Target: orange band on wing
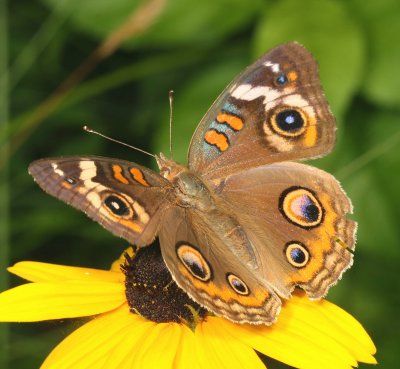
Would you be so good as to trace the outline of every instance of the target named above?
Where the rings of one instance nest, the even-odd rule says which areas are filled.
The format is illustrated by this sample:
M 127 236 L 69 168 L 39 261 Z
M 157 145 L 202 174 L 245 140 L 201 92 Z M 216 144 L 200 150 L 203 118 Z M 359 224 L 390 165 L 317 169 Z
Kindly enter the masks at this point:
M 289 81 L 292 81 L 290 82 L 297 80 L 298 76 L 297 72 L 293 71 L 291 71 L 288 73 L 287 74 Z
M 305 135 L 304 139 L 304 143 L 306 147 L 311 147 L 316 145 L 317 137 L 317 122 L 314 116 L 310 116 L 309 119 L 308 128 Z
M 127 220 L 123 219 L 118 221 L 120 222 L 120 223 L 124 225 L 124 226 L 129 228 L 134 232 L 139 234 L 143 232 L 143 227 L 135 222 L 131 220 Z
M 143 172 L 137 168 L 131 168 L 130 171 L 134 180 L 142 185 L 146 187 L 149 187 L 150 185 L 146 180 L 144 177 Z
M 114 178 L 120 182 L 125 184 L 129 184 L 129 181 L 123 176 L 122 171 L 122 167 L 118 165 L 114 164 L 113 166 L 112 164 L 113 175 L 114 173 Z
M 243 121 L 239 117 L 232 115 L 224 113 L 219 113 L 216 119 L 218 123 L 222 123 L 226 124 L 233 129 L 233 130 L 238 131 L 242 129 L 244 125 Z
M 209 129 L 205 134 L 204 139 L 208 144 L 216 146 L 220 151 L 224 151 L 228 149 L 230 145 L 228 139 L 226 135 L 213 129 Z

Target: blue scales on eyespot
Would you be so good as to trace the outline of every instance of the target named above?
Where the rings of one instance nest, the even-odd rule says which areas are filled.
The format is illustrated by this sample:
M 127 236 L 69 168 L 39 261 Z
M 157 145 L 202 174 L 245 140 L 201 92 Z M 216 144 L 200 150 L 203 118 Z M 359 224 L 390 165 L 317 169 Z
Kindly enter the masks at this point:
M 293 261 L 297 263 L 302 263 L 305 261 L 306 257 L 306 256 L 303 251 L 299 248 L 294 248 L 290 250 L 290 255 Z

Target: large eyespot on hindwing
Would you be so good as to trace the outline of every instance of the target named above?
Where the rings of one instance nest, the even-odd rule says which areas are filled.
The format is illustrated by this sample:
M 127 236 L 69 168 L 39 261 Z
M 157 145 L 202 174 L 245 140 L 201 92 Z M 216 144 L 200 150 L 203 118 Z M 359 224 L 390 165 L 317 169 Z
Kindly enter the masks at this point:
M 250 294 L 250 290 L 246 284 L 244 283 L 242 279 L 232 273 L 227 273 L 226 278 L 231 288 L 237 293 L 241 295 L 246 296 Z
M 308 116 L 303 110 L 298 107 L 292 106 L 280 106 L 272 111 L 264 124 L 268 125 L 271 130 L 277 134 L 284 137 L 291 138 L 300 136 L 304 133 L 308 124 Z
M 316 227 L 322 223 L 324 216 L 324 209 L 317 197 L 312 191 L 306 188 L 294 186 L 283 191 L 280 196 L 279 201 L 279 209 L 282 214 L 287 220 L 296 225 L 306 229 Z
M 310 259 L 310 254 L 306 246 L 298 241 L 291 241 L 286 244 L 284 251 L 286 258 L 291 265 L 297 268 L 302 268 L 307 265 Z
M 108 211 L 114 216 L 122 218 L 131 218 L 135 215 L 134 211 L 127 200 L 119 194 L 113 193 L 107 193 L 103 195 L 103 202 Z
M 203 282 L 209 282 L 212 278 L 212 270 L 210 265 L 198 249 L 191 245 L 186 242 L 178 242 L 176 246 L 176 252 L 179 259 L 185 268 L 197 279 Z

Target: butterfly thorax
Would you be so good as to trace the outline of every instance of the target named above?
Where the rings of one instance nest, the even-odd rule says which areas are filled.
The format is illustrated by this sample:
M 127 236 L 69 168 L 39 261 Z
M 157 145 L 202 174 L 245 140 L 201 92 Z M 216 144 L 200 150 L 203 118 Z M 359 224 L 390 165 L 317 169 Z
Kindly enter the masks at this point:
M 245 232 L 224 201 L 216 197 L 213 192 L 202 178 L 188 168 L 179 164 L 172 160 L 166 158 L 161 154 L 157 159 L 161 174 L 172 183 L 175 193 L 175 197 L 176 205 L 190 209 L 191 214 L 195 213 L 197 218 L 196 224 L 199 229 L 207 229 L 208 236 L 214 239 L 220 238 L 239 259 L 251 268 L 255 268 L 257 265 L 252 248 Z
M 167 159 L 162 153 L 157 159 L 157 163 L 160 169 L 160 174 L 171 182 L 175 191 L 177 205 L 184 207 L 190 207 L 202 211 L 209 211 L 215 208 L 215 202 L 208 187 L 200 177 L 194 173 L 188 168 L 178 163 L 171 159 Z

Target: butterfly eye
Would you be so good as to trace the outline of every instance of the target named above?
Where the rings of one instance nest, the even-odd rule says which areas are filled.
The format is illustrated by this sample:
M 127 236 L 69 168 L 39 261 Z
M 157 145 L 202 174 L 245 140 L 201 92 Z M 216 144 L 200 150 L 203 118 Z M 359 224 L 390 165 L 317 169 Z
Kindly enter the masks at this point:
M 204 282 L 206 282 L 210 280 L 212 276 L 211 269 L 208 263 L 202 255 L 197 249 L 190 245 L 182 243 L 178 243 L 176 251 L 179 258 L 182 263 L 189 272 L 196 278 Z
M 310 256 L 309 252 L 305 246 L 299 242 L 297 241 L 291 241 L 293 242 L 289 242 L 286 246 L 285 252 L 287 260 L 288 260 L 291 265 L 297 268 L 301 268 L 305 266 L 308 262 L 310 258 Z
M 286 74 L 282 73 L 280 74 L 279 74 L 277 78 L 275 80 L 276 85 L 281 86 L 286 84 L 289 80 Z
M 279 201 L 279 209 L 284 217 L 292 223 L 301 227 L 306 228 L 315 227 L 322 223 L 323 219 L 324 211 L 322 206 L 315 195 L 310 190 L 301 187 L 293 186 L 282 192 Z
M 277 133 L 284 136 L 289 137 L 295 137 L 301 135 L 305 130 L 307 122 L 306 116 L 303 111 L 298 108 L 290 107 L 281 107 L 273 112 L 269 119 L 272 129 Z
M 250 291 L 246 284 L 238 277 L 233 274 L 228 274 L 227 277 L 228 282 L 235 292 L 236 292 L 241 295 L 249 295 Z
M 105 198 L 104 203 L 109 210 L 115 215 L 121 217 L 127 217 L 131 216 L 132 212 L 132 211 L 129 205 L 126 201 L 126 200 L 118 196 L 114 195 L 110 195 Z

